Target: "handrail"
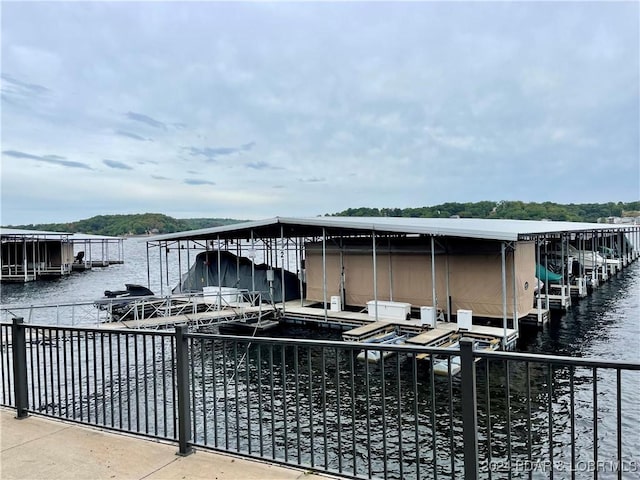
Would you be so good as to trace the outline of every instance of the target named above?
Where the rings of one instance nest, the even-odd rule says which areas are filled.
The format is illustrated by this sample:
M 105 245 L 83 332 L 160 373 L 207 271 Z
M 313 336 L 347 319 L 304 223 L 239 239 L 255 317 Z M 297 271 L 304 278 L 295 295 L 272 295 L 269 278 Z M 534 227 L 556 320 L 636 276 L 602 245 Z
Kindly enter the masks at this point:
M 201 292 L 160 296 L 121 297 L 103 298 L 91 301 L 67 302 L 35 304 L 10 304 L 0 305 L 0 320 L 7 320 L 20 316 L 24 318 L 26 324 L 36 324 L 39 320 L 32 322 L 33 315 L 39 312 L 46 314 L 51 310 L 51 317 L 55 316 L 57 325 L 61 310 L 70 309 L 72 313 L 66 316 L 72 318 L 71 325 L 86 324 L 95 324 L 125 319 L 130 320 L 142 320 L 153 317 L 165 317 L 190 313 L 218 311 L 220 309 L 233 309 L 240 315 L 238 302 L 230 302 L 224 297 L 218 302 L 209 303 L 205 301 L 205 296 Z M 262 292 L 239 289 L 238 294 L 249 303 L 262 303 Z M 80 319 L 76 319 L 76 310 L 83 308 L 87 309 Z M 113 306 L 123 306 L 115 318 Z
M 171 331 L 107 329 L 90 326 L 34 325 L 15 319 L 12 323 L 0 322 L 0 338 L 5 348 L 0 349 L 0 404 L 15 408 L 19 417 L 35 413 L 178 443 L 180 455 L 191 453 L 193 445 L 354 478 L 418 479 L 431 477 L 476 479 L 493 472 L 494 478 L 520 477 L 524 474 L 575 471 L 585 465 L 585 458 L 610 460 L 628 471 L 640 471 L 632 449 L 637 433 L 632 426 L 640 421 L 633 394 L 640 379 L 638 362 L 592 359 L 540 354 L 474 350 L 474 340 L 462 338 L 457 349 L 419 346 L 194 333 L 183 326 Z M 395 353 L 394 359 L 381 354 L 375 366 L 356 360 L 359 349 Z M 618 437 L 612 442 L 603 442 L 599 433 L 609 427 Z M 431 363 L 419 360 L 419 353 L 431 353 Z

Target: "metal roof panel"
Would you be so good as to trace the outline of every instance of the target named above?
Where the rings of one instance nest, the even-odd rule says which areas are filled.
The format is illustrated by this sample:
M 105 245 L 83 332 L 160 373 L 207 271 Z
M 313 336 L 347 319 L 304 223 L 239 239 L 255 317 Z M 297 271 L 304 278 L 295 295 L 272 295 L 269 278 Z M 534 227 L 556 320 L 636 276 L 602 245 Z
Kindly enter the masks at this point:
M 244 232 L 244 236 L 252 230 L 258 230 L 276 226 L 324 228 L 342 230 L 346 233 L 360 232 L 401 233 L 512 241 L 524 236 L 568 232 L 579 232 L 612 230 L 617 231 L 632 228 L 627 225 L 591 223 L 498 219 L 381 217 L 276 217 L 268 219 L 245 222 L 225 226 L 147 237 L 145 241 L 212 239 L 219 235 L 229 237 L 229 234 Z

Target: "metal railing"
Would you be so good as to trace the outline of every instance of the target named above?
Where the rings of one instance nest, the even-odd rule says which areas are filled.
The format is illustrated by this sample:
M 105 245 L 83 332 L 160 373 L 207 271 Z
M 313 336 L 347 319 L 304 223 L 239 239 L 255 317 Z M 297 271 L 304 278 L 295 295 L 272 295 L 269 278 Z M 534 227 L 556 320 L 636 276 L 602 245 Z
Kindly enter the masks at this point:
M 23 318 L 26 323 L 41 324 L 74 326 L 79 325 L 97 325 L 109 321 L 108 311 L 103 309 L 96 308 L 95 303 L 91 301 L 84 302 L 62 302 L 54 304 L 36 304 L 2 305 L 0 308 L 0 321 L 5 322 L 11 322 L 13 318 Z
M 471 340 L 462 340 L 460 350 L 401 345 L 358 344 L 345 342 L 242 337 L 188 332 L 187 327 L 177 327 L 175 332 L 131 331 L 26 325 L 16 318 L 12 324 L 1 324 L 2 352 L 0 367 L 3 405 L 16 408 L 18 418 L 31 412 L 178 442 L 180 454 L 187 455 L 194 446 L 214 449 L 353 478 L 433 479 L 442 478 L 637 478 L 640 474 L 640 405 L 636 399 L 640 388 L 640 364 L 542 355 L 478 351 Z M 363 349 L 380 352 L 377 364 L 358 360 L 358 355 Z M 422 353 L 431 357 L 431 363 L 418 358 Z
M 130 320 L 140 322 L 153 318 L 212 313 L 225 309 L 235 313 L 239 320 L 253 319 L 262 315 L 262 308 L 255 312 L 246 306 L 263 305 L 262 292 L 256 291 L 238 290 L 238 301 L 230 301 L 223 295 L 214 300 L 207 299 L 202 292 L 173 295 L 162 297 L 127 297 L 105 298 L 98 301 L 74 302 L 64 302 L 53 304 L 7 305 L 0 306 L 0 321 L 9 322 L 14 318 L 23 318 L 26 323 L 62 326 L 84 326 L 91 325 L 98 326 L 103 323 Z

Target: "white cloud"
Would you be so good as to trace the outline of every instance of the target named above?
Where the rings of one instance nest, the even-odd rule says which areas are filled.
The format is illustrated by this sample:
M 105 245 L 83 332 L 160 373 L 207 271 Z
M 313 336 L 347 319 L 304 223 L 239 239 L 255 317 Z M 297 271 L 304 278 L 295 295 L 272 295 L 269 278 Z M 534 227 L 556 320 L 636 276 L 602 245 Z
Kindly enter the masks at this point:
M 638 201 L 640 169 L 638 156 L 640 103 L 638 3 L 547 3 L 459 2 L 353 3 L 97 2 L 51 3 L 10 2 L 2 5 L 2 151 L 22 152 L 45 160 L 2 155 L 2 224 L 79 219 L 102 213 L 156 211 L 169 214 L 252 217 L 326 213 L 354 206 L 417 206 L 452 201 L 515 199 L 530 201 L 591 202 L 596 187 L 604 200 Z M 558 168 L 577 176 L 580 189 L 559 188 Z M 608 185 L 600 180 L 603 167 L 626 174 Z M 61 161 L 88 165 L 94 170 L 66 169 Z M 35 162 L 39 168 L 27 170 L 27 162 Z

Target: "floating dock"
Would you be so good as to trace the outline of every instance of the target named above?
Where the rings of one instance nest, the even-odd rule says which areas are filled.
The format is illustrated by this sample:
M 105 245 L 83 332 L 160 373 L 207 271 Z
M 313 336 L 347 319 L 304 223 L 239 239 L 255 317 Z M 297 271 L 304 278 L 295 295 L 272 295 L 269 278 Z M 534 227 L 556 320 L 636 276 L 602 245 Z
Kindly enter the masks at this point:
M 405 320 L 379 317 L 377 320 L 366 313 L 356 312 L 327 310 L 326 319 L 323 309 L 306 306 L 299 306 L 300 301 L 286 302 L 283 320 L 288 322 L 293 321 L 307 322 L 320 325 L 325 324 L 330 327 L 339 327 L 345 330 L 342 335 L 343 340 L 354 342 L 363 342 L 372 337 L 393 331 L 401 335 L 407 335 L 406 342 L 418 345 L 437 347 L 453 334 L 458 334 L 486 340 L 496 339 L 508 349 L 514 348 L 518 337 L 518 332 L 514 329 L 473 324 L 471 330 L 461 329 L 456 322 L 437 321 L 435 328 L 427 327 L 420 319 L 412 318 Z M 354 328 L 348 330 L 349 325 Z
M 95 266 L 106 266 L 116 263 L 123 263 L 123 238 L 75 233 L 45 231 L 5 228 L 0 228 L 1 247 L 0 252 L 0 283 L 25 283 L 37 280 L 64 277 L 75 271 L 82 271 L 90 269 Z
M 263 304 L 255 305 L 245 302 L 240 302 L 217 309 L 214 305 L 201 301 L 195 304 L 193 298 L 177 296 L 163 305 L 161 300 L 152 299 L 139 301 L 131 310 L 138 310 L 152 304 L 157 312 L 148 318 L 124 319 L 101 324 L 101 328 L 114 329 L 156 329 L 169 328 L 179 325 L 187 325 L 197 328 L 206 326 L 217 325 L 229 330 L 240 330 L 256 332 L 265 331 L 282 323 L 307 324 L 343 330 L 342 339 L 348 342 L 365 342 L 373 337 L 393 332 L 406 337 L 408 343 L 429 346 L 440 346 L 449 335 L 457 334 L 490 340 L 495 339 L 509 349 L 513 348 L 517 339 L 517 330 L 473 324 L 471 330 L 461 329 L 456 322 L 437 321 L 435 328 L 428 327 L 421 319 L 411 318 L 404 320 L 380 317 L 376 319 L 370 315 L 362 312 L 325 310 L 313 302 L 304 302 L 302 307 L 299 300 L 275 304 Z M 198 311 L 202 306 L 210 308 L 204 311 Z
M 354 328 L 343 333 L 342 337 L 344 341 L 353 342 L 361 342 L 372 338 L 381 335 L 396 331 L 397 329 L 395 325 L 387 321 L 377 321 Z
M 189 301 L 180 304 L 181 296 L 176 299 L 172 299 L 171 306 L 166 308 L 161 303 L 165 300 L 147 300 L 148 305 L 156 304 L 157 310 L 156 315 L 145 318 L 124 319 L 101 324 L 102 328 L 151 329 L 173 328 L 177 325 L 187 325 L 197 328 L 206 326 L 223 324 L 236 325 L 246 324 L 254 328 L 262 329 L 278 325 L 272 319 L 277 312 L 273 306 L 267 305 L 254 305 L 245 302 L 241 302 L 218 309 L 202 302 L 196 305 Z M 133 307 L 137 310 L 146 307 L 142 302 Z M 199 307 L 204 305 L 209 306 L 203 312 Z

